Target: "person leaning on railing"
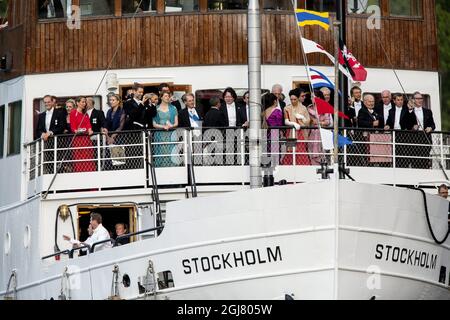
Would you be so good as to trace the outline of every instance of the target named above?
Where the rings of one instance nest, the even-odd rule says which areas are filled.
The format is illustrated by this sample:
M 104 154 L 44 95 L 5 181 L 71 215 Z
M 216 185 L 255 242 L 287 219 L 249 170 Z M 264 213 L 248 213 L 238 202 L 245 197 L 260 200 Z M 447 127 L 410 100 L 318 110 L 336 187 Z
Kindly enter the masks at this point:
M 156 144 L 153 151 L 155 157 L 154 161 L 156 167 L 168 167 L 173 166 L 173 152 L 176 146 L 168 142 L 175 142 L 175 133 L 169 130 L 178 128 L 178 113 L 176 107 L 171 104 L 171 94 L 168 92 L 163 92 L 161 96 L 161 102 L 157 107 L 157 113 L 153 120 L 153 128 L 162 130 L 154 133 L 154 141 Z
M 411 166 L 413 168 L 427 169 L 431 167 L 430 155 L 432 139 L 431 132 L 435 130 L 435 123 L 433 117 L 432 111 L 423 107 L 423 95 L 419 92 L 415 92 L 412 100 L 408 104 L 408 111 L 403 120 L 402 126 L 407 130 L 416 131 L 408 134 L 407 142 L 413 145 L 408 146 L 408 152 L 406 160 L 407 167 Z
M 94 161 L 94 154 L 92 142 L 89 138 L 93 133 L 89 117 L 86 113 L 86 107 L 87 105 L 85 97 L 79 96 L 76 100 L 77 109 L 72 110 L 70 115 L 71 123 L 71 129 L 76 135 L 73 139 L 72 145 L 73 147 L 73 160 L 75 160 L 73 167 L 73 172 L 88 172 L 96 170 L 96 165 Z M 78 161 L 80 160 L 90 160 L 88 161 Z

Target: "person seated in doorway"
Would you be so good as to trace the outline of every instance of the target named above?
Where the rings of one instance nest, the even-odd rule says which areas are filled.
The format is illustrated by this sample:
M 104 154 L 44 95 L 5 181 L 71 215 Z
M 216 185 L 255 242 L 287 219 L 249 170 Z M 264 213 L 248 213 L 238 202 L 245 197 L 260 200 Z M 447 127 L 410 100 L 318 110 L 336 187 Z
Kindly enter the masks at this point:
M 84 242 L 80 243 L 75 240 L 73 244 L 76 248 L 84 244 L 90 247 L 94 244 L 98 242 L 110 239 L 109 231 L 102 225 L 102 216 L 98 213 L 92 212 L 90 219 L 90 226 L 93 231 L 91 236 L 87 238 Z M 112 248 L 111 242 L 105 242 L 95 246 L 95 251 L 99 251 L 108 248 Z M 64 239 L 72 242 L 70 237 L 66 235 L 62 235 Z
M 128 229 L 126 224 L 124 223 L 118 223 L 115 225 L 116 241 L 116 246 L 124 245 L 130 243 L 130 239 L 129 237 L 119 238 L 119 237 L 124 235 L 128 233 Z
M 443 198 L 446 199 L 448 198 L 448 186 L 445 184 L 441 184 L 438 189 L 438 195 Z M 448 223 L 450 228 L 450 202 L 449 204 L 448 213 L 449 211 L 448 218 Z

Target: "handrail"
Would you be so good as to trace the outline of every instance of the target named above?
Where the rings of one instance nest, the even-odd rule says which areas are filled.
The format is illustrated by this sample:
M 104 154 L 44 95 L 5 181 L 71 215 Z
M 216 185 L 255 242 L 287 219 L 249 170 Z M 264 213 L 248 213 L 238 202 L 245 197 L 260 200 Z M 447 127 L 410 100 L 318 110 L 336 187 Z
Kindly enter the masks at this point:
M 41 260 L 45 260 L 49 258 L 65 254 L 70 254 L 70 250 L 66 249 L 68 250 L 65 250 L 54 253 L 53 254 L 42 257 Z
M 93 243 L 92 246 L 90 246 L 89 252 L 92 253 L 93 253 L 96 246 L 101 244 L 110 242 L 114 244 L 115 244 L 115 239 L 109 238 L 104 240 L 103 240 Z
M 114 247 L 117 246 L 117 241 L 123 239 L 130 238 L 130 237 L 146 233 L 160 230 L 164 228 L 163 226 L 159 226 L 154 228 L 142 230 L 137 232 L 125 234 L 117 237 L 116 238 L 114 242 Z
M 90 252 L 91 252 L 90 249 L 91 251 L 91 246 L 89 244 L 83 243 L 82 244 L 82 245 L 76 248 L 72 248 L 69 253 L 69 258 L 72 259 L 73 257 L 74 252 L 77 251 L 84 249 L 88 249 L 89 251 Z

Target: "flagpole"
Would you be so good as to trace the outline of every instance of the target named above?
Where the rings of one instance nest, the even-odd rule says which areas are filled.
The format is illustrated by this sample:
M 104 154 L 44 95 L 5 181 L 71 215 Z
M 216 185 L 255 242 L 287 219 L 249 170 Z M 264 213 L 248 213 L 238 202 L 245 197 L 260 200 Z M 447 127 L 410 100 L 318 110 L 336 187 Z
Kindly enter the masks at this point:
M 249 142 L 250 146 L 249 150 L 250 174 L 250 187 L 253 189 L 262 187 L 261 166 L 261 147 L 260 143 L 261 139 L 261 109 L 258 103 L 261 99 L 261 21 L 259 5 L 259 0 L 250 0 L 248 7 L 248 69 L 249 91 L 250 124 L 249 129 Z
M 338 164 L 338 124 L 339 120 L 338 116 L 339 106 L 339 93 L 338 95 L 339 82 L 339 30 L 341 23 L 337 20 L 333 22 L 334 31 L 335 49 L 335 82 L 334 87 L 335 85 L 334 100 L 334 123 L 333 121 L 334 129 L 334 149 L 333 158 L 335 166 L 335 170 L 337 169 L 336 164 Z M 335 175 L 338 176 L 338 171 L 334 171 Z M 341 93 L 344 94 L 346 93 Z

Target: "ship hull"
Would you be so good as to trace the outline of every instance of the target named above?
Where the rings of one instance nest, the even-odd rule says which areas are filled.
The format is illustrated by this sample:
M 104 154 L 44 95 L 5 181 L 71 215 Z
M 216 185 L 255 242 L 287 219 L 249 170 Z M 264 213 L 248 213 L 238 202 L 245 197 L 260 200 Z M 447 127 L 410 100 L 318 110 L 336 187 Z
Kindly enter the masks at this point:
M 433 241 L 426 220 L 423 198 L 420 191 L 341 181 L 336 192 L 336 183 L 332 181 L 318 182 L 236 192 L 201 198 L 178 201 L 168 204 L 165 227 L 159 236 L 72 259 L 62 255 L 61 260 L 30 258 L 26 266 L 16 250 L 8 255 L 3 254 L 2 283 L 0 294 L 4 296 L 10 270 L 15 269 L 18 276 L 17 299 L 57 299 L 62 296 L 72 299 L 106 299 L 117 294 L 123 299 L 284 299 L 286 295 L 299 299 L 449 299 L 450 239 L 440 246 Z M 436 237 L 442 239 L 448 231 L 447 218 L 448 201 L 427 194 L 427 205 L 431 226 Z M 8 226 L 21 216 L 3 212 L 0 216 Z M 113 267 L 118 267 L 118 279 L 114 278 Z M 158 279 L 158 286 L 152 286 L 152 278 Z M 125 274 L 131 280 L 123 282 Z M 148 269 L 150 261 L 153 269 Z

